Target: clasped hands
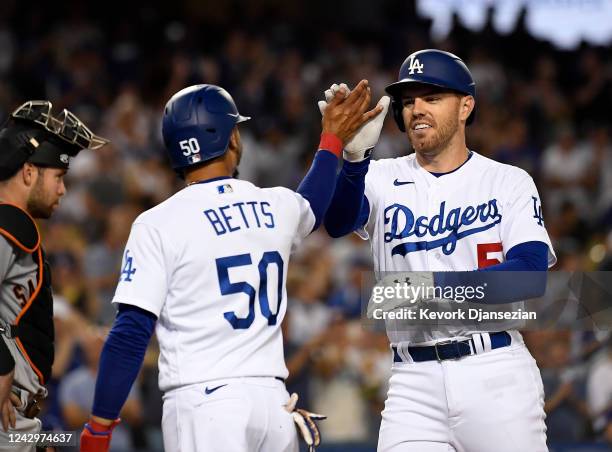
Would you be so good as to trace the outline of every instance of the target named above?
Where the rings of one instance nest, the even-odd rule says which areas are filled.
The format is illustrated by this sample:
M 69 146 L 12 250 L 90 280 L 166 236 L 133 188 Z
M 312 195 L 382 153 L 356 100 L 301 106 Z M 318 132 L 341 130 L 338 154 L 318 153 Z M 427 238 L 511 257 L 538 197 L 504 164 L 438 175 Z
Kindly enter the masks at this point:
M 384 121 L 390 102 L 389 96 L 383 96 L 374 109 L 367 111 L 371 100 L 371 93 L 367 80 L 363 80 L 351 91 L 346 84 L 334 84 L 324 93 L 325 99 L 318 102 L 319 109 L 323 117 L 323 132 L 333 133 L 344 142 L 343 159 L 352 162 L 358 162 L 368 158 L 372 150 L 378 142 Z

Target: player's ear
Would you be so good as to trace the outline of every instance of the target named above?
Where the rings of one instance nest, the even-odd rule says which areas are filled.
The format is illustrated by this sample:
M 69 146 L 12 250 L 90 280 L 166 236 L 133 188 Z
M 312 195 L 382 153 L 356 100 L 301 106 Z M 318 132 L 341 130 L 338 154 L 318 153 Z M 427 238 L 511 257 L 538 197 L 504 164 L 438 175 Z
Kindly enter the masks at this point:
M 234 127 L 231 133 L 229 142 L 228 147 L 228 151 L 234 151 L 238 149 L 240 145 L 240 138 L 238 132 L 238 128 Z
M 470 95 L 466 96 L 460 96 L 459 115 L 459 119 L 463 121 L 467 121 L 467 119 L 470 115 L 474 108 L 475 104 L 475 98 Z
M 38 177 L 38 171 L 36 167 L 32 164 L 27 161 L 23 166 L 20 171 L 22 179 L 25 185 L 29 187 L 35 184 Z
M 237 138 L 236 134 L 237 132 L 237 128 L 234 128 L 230 136 L 230 143 L 229 145 L 231 149 L 236 149 L 237 147 Z

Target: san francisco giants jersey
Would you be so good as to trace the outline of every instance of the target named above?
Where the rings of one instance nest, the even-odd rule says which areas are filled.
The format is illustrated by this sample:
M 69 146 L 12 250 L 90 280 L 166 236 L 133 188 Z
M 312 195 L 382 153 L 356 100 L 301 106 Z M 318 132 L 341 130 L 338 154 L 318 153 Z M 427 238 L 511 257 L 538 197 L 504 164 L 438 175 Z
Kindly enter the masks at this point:
M 309 204 L 301 195 L 284 188 L 261 189 L 248 182 L 223 178 L 190 185 L 159 205 L 139 216 L 134 223 L 124 253 L 122 271 L 113 302 L 136 305 L 158 316 L 156 332 L 160 346 L 160 389 L 166 391 L 180 386 L 222 378 L 253 376 L 269 376 L 285 378 L 288 373 L 284 362 L 281 326 L 286 310 L 286 278 L 291 250 L 313 229 L 315 218 Z
M 7 241 L 5 237 L 0 234 L 0 322 L 3 327 L 13 324 L 35 290 L 37 286 L 37 273 L 38 267 L 35 263 L 31 254 L 26 253 Z M 14 384 L 33 394 L 41 394 L 46 395 L 47 391 L 41 383 L 25 357 L 19 349 L 14 339 L 9 339 L 0 332 L 0 339 L 5 341 L 15 361 Z
M 470 158 L 457 170 L 437 177 L 421 167 L 414 154 L 394 159 L 385 159 L 371 162 L 366 178 L 366 194 L 370 207 L 370 213 L 366 228 L 371 240 L 375 272 L 426 271 L 471 271 L 503 262 L 508 251 L 516 245 L 531 241 L 539 241 L 548 244 L 548 266 L 554 265 L 556 258 L 543 219 L 540 197 L 532 178 L 523 169 L 500 163 L 471 151 Z M 387 331 L 392 344 L 402 341 L 421 342 L 470 334 L 459 327 L 440 325 L 433 331 L 429 329 L 408 329 L 392 320 L 386 320 Z M 506 330 L 520 325 L 517 321 L 498 324 Z

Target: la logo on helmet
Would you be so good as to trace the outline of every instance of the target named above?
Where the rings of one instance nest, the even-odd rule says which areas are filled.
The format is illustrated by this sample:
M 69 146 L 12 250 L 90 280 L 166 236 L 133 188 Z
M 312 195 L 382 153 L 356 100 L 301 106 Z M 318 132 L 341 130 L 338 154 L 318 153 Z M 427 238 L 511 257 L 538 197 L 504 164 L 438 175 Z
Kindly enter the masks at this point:
M 415 69 L 417 73 L 422 74 L 424 70 L 422 70 L 424 65 L 420 63 L 418 59 L 413 56 L 411 59 L 409 69 L 409 73 L 410 75 L 414 74 Z

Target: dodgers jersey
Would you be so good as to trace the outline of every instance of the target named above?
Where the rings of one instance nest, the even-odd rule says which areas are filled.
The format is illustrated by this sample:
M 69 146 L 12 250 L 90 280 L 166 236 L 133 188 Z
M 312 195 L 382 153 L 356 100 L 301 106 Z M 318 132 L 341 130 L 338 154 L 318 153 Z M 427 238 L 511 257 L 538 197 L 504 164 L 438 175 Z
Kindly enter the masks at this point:
M 227 178 L 220 178 L 190 185 L 159 205 L 141 214 L 135 221 L 125 248 L 121 274 L 113 302 L 135 305 L 158 316 L 156 331 L 160 347 L 159 368 L 159 385 L 163 392 L 180 386 L 222 378 L 252 376 L 269 376 L 286 378 L 288 372 L 284 362 L 281 324 L 286 312 L 286 277 L 291 250 L 314 228 L 315 218 L 308 202 L 300 195 L 286 188 L 259 188 L 248 182 Z
M 470 271 L 504 262 L 506 253 L 515 245 L 531 241 L 539 241 L 548 244 L 548 266 L 554 266 L 556 258 L 543 221 L 540 197 L 532 178 L 522 169 L 497 162 L 471 151 L 471 157 L 455 171 L 436 177 L 419 165 L 414 154 L 398 158 L 372 161 L 365 179 L 365 193 L 370 206 L 370 213 L 365 228 L 371 238 L 375 272 L 432 271 Z M 435 331 L 402 327 L 400 321 L 386 320 L 387 332 L 392 344 L 402 341 L 423 342 L 466 335 L 471 333 L 453 325 L 438 325 Z M 520 327 L 520 321 L 507 321 L 499 324 L 504 330 Z

